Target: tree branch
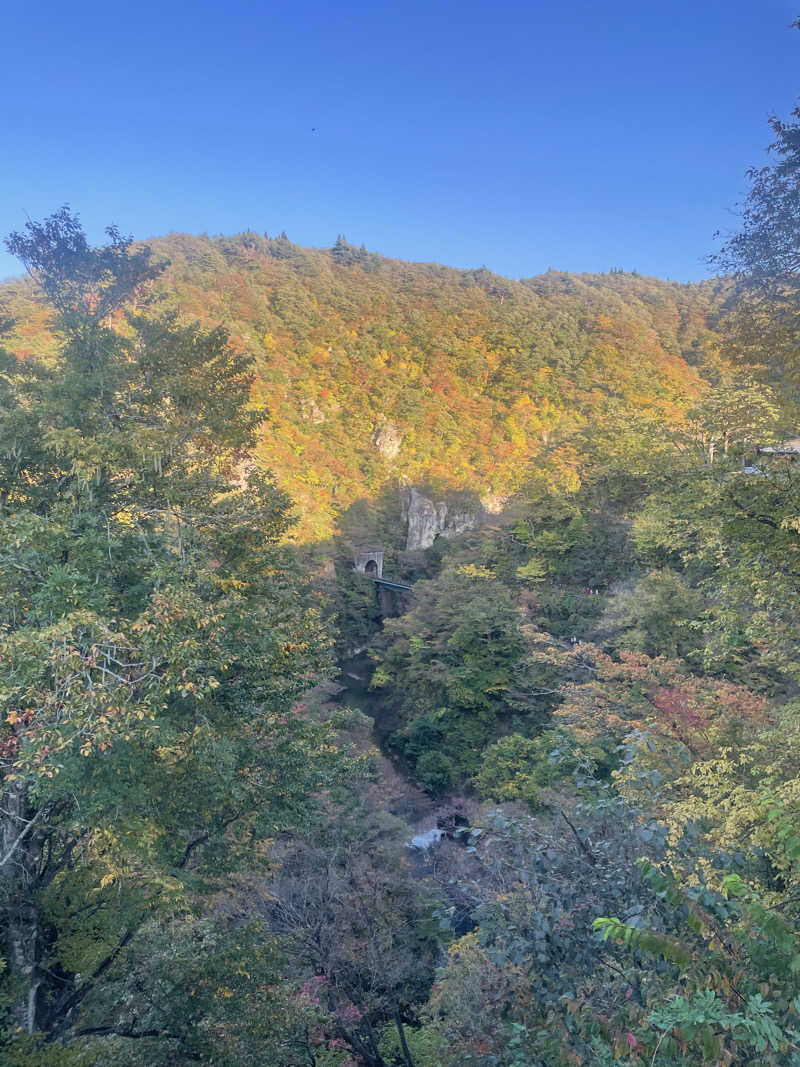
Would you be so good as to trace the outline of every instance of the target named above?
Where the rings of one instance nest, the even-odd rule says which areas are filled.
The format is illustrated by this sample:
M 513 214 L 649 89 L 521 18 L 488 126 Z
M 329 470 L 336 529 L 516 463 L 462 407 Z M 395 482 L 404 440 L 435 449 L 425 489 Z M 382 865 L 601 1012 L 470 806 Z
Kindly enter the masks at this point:
M 597 862 L 597 858 L 580 836 L 577 830 L 564 811 L 560 808 L 560 813 L 571 830 L 580 848 L 586 856 L 589 862 L 594 866 Z

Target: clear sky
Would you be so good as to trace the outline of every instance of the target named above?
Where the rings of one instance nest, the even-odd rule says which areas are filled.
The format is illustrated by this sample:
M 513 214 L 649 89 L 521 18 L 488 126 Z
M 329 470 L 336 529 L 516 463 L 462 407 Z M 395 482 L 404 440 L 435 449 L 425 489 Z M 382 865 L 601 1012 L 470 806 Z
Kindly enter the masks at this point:
M 328 247 L 340 232 L 350 241 L 391 256 L 493 270 L 519 278 L 546 270 L 601 271 L 616 267 L 681 280 L 705 277 L 704 255 L 714 247 L 714 231 L 735 228 L 734 210 L 746 190 L 745 169 L 764 163 L 770 113 L 787 117 L 800 92 L 800 32 L 787 28 L 800 11 L 800 0 L 435 0 L 203 0 L 130 3 L 40 0 L 0 4 L 2 143 L 0 158 L 0 234 L 70 203 L 96 241 L 109 221 L 140 238 L 171 232 L 285 231 L 299 244 Z M 19 270 L 4 250 L 0 254 L 0 277 Z

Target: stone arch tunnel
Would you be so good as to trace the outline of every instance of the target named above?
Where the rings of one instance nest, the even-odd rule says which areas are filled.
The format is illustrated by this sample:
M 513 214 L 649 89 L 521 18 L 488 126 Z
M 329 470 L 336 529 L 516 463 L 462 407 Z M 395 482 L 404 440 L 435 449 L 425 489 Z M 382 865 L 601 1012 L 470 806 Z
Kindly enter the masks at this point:
M 354 569 L 374 581 L 376 586 L 376 594 L 382 617 L 400 614 L 407 608 L 411 587 L 404 583 L 395 582 L 383 577 L 384 550 L 382 546 L 370 546 L 354 547 Z
M 384 549 L 380 546 L 362 546 L 354 549 L 354 570 L 373 578 L 377 579 L 382 577 L 383 569 Z

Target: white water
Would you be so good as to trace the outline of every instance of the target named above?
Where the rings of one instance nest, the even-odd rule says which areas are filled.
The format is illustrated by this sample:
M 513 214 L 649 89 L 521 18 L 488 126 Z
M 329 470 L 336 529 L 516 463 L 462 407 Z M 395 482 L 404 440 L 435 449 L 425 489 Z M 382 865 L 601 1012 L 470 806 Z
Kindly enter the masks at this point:
M 436 826 L 426 831 L 414 835 L 408 845 L 409 848 L 425 851 L 435 844 L 439 842 L 443 835 L 443 831 Z

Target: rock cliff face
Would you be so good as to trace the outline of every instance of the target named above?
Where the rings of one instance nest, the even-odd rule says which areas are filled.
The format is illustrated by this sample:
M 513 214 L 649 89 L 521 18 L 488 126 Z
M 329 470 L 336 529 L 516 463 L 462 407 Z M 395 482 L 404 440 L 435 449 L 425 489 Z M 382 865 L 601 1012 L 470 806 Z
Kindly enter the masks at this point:
M 480 519 L 477 511 L 461 510 L 449 510 L 446 501 L 435 502 L 425 497 L 414 488 L 403 489 L 402 506 L 403 519 L 407 524 L 407 550 L 430 548 L 437 536 L 453 537 L 475 527 Z
M 399 455 L 403 440 L 403 435 L 397 426 L 392 423 L 385 423 L 374 430 L 373 437 L 373 442 L 378 452 L 386 459 L 393 460 Z

